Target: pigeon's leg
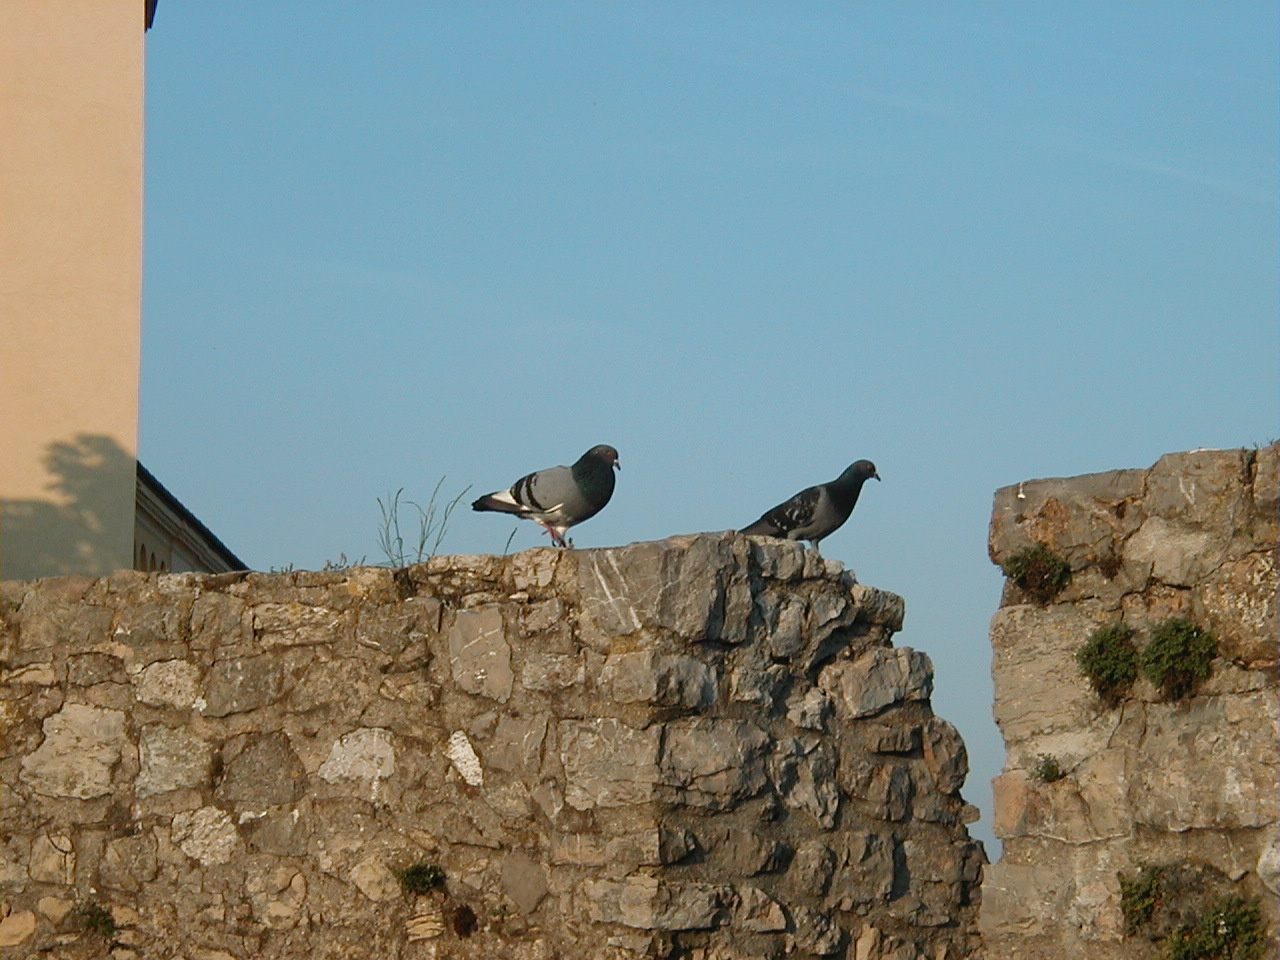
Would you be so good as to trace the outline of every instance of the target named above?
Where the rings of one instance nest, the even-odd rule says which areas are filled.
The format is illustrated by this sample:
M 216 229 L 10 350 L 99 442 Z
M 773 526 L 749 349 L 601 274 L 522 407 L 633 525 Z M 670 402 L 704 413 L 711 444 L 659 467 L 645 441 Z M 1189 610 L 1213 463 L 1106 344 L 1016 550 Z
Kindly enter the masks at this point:
M 544 527 L 546 532 L 551 538 L 553 545 L 559 547 L 563 548 L 567 545 L 564 539 L 551 524 L 542 521 L 538 521 Z

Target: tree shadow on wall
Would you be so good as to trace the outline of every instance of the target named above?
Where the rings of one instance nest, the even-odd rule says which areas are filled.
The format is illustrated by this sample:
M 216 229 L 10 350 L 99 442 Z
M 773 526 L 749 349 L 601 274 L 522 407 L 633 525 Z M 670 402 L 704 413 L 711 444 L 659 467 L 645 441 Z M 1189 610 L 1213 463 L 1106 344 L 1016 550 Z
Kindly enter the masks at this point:
M 69 574 L 100 574 L 132 565 L 134 517 L 136 509 L 136 460 L 107 435 L 78 433 L 72 441 L 50 443 L 42 462 L 52 480 L 46 485 L 51 495 L 46 499 L 0 499 L 0 576 L 10 580 Z M 126 524 L 123 538 L 119 526 Z

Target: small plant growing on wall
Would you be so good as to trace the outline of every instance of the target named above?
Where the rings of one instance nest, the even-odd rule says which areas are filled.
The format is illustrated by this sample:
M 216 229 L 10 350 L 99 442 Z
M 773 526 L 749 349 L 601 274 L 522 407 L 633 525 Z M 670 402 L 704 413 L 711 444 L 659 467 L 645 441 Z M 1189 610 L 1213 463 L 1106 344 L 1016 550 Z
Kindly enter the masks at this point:
M 1141 665 L 1143 673 L 1161 692 L 1167 699 L 1180 699 L 1191 695 L 1211 673 L 1211 662 L 1217 654 L 1217 640 L 1211 633 L 1200 628 L 1189 619 L 1178 617 L 1165 620 L 1152 629 L 1150 641 L 1142 652 Z
M 1085 676 L 1100 699 L 1108 706 L 1114 707 L 1123 699 L 1137 677 L 1138 665 L 1138 653 L 1133 641 L 1133 631 L 1122 623 L 1097 628 L 1090 636 L 1088 640 L 1076 653 L 1076 660 L 1081 672 Z
M 111 940 L 115 935 L 117 928 L 115 920 L 109 909 L 94 901 L 87 901 L 76 905 L 71 912 L 71 917 L 76 926 L 88 932 L 101 937 L 106 940 Z
M 415 501 L 401 499 L 403 488 L 388 496 L 386 502 L 377 497 L 381 518 L 378 534 L 379 543 L 389 566 L 400 567 L 425 561 L 436 555 L 447 532 L 451 515 L 470 488 L 470 484 L 447 502 L 440 499 L 440 490 L 446 478 L 441 476 L 424 507 Z M 401 529 L 401 505 L 407 505 L 416 511 L 416 528 L 410 543 L 406 545 L 405 534 Z
M 1031 598 L 1042 605 L 1047 605 L 1064 589 L 1071 579 L 1071 569 L 1067 561 L 1042 543 L 1013 554 L 1005 560 L 1001 566 L 1004 573 L 1016 586 Z
M 1121 909 L 1125 924 L 1125 935 L 1130 936 L 1140 933 L 1150 925 L 1161 896 L 1161 876 L 1158 867 L 1143 867 L 1136 877 L 1127 877 L 1122 874 L 1118 875 L 1121 894 Z
M 1266 942 L 1257 898 L 1246 899 L 1236 896 L 1228 896 L 1215 901 L 1196 923 L 1178 928 L 1167 938 L 1167 960 L 1256 960 L 1264 955 Z
M 1031 778 L 1042 783 L 1050 783 L 1055 782 L 1065 777 L 1066 773 L 1056 758 L 1048 754 L 1040 754 L 1030 773 Z
M 414 894 L 425 894 L 444 885 L 445 879 L 445 872 L 439 865 L 423 862 L 418 862 L 408 867 L 393 871 L 396 877 L 405 891 Z

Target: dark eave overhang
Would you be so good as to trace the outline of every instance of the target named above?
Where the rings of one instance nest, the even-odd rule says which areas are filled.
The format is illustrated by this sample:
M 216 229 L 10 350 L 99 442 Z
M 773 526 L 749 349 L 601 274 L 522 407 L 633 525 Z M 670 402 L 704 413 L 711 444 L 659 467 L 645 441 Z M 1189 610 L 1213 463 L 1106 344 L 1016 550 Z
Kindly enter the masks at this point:
M 248 570 L 247 565 L 239 558 L 147 470 L 139 461 L 137 467 L 137 479 L 139 484 L 143 485 L 204 539 L 210 548 L 220 556 L 232 571 Z

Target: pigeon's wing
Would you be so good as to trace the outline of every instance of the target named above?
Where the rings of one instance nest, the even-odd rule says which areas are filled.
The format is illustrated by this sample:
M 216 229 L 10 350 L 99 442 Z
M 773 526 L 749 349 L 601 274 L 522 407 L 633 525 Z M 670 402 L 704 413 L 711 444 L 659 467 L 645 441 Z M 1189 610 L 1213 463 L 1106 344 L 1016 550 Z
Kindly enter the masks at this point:
M 555 523 L 572 517 L 568 515 L 581 507 L 581 494 L 575 481 L 570 467 L 558 466 L 532 473 L 518 480 L 509 491 L 514 500 L 523 507 L 528 515 Z
M 812 523 L 821 498 L 821 488 L 816 486 L 805 489 L 791 498 L 766 512 L 761 518 L 740 532 L 750 535 L 762 535 L 786 538 L 795 531 L 805 529 Z
M 558 511 L 564 507 L 567 498 L 575 497 L 577 489 L 570 468 L 564 465 L 533 472 L 521 478 L 507 490 L 494 492 L 477 499 L 472 505 L 474 510 L 503 512 L 536 519 L 550 519 L 558 516 Z

